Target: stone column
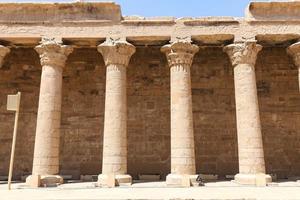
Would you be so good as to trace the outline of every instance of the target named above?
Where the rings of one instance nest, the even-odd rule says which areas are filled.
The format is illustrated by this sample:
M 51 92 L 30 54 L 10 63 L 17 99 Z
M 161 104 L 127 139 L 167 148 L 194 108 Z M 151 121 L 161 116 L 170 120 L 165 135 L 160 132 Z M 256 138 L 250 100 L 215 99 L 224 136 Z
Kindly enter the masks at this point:
M 298 82 L 299 88 L 298 88 L 300 92 L 300 42 L 298 42 L 294 44 L 289 47 L 288 48 L 287 50 L 288 54 L 292 56 L 294 61 L 294 63 L 298 68 Z
M 61 115 L 62 84 L 62 73 L 68 56 L 72 51 L 72 47 L 60 44 L 60 43 L 53 40 L 48 40 L 44 39 L 41 44 L 34 49 L 39 53 L 42 69 L 41 80 L 38 112 L 34 152 L 32 176 L 27 178 L 26 182 L 32 186 L 37 187 L 41 185 L 44 186 L 62 183 L 63 179 L 58 175 L 59 171 L 59 147 Z
M 194 54 L 199 51 L 197 46 L 185 41 L 176 41 L 168 45 L 162 46 L 161 51 L 166 54 L 166 55 L 170 69 L 171 101 L 171 174 L 168 175 L 166 179 L 167 185 L 182 185 L 186 177 L 190 178 L 190 183 L 195 181 L 196 176 L 194 141 L 193 122 L 192 104 L 191 85 L 191 81 L 190 68 L 192 64 Z
M 265 174 L 265 165 L 263 145 L 260 119 L 258 102 L 256 81 L 255 72 L 255 68 L 254 68 L 258 52 L 263 48 L 254 41 L 248 41 L 243 43 L 236 43 L 224 47 L 224 51 L 228 54 L 234 68 L 235 97 L 236 105 L 237 130 L 238 142 L 239 168 L 239 173 L 235 177 L 235 181 L 241 184 L 248 184 L 255 185 L 258 180 L 267 182 L 271 182 L 271 177 Z
M 105 40 L 107 41 L 98 46 L 98 50 L 103 56 L 106 67 L 106 82 L 105 105 L 104 133 L 103 146 L 103 154 L 102 173 L 98 177 L 98 183 L 102 186 L 111 186 L 111 179 L 114 179 L 115 183 L 113 185 L 126 185 L 131 184 L 132 180 L 131 176 L 127 174 L 127 114 L 126 75 L 126 71 L 130 58 L 135 52 L 135 47 L 127 42 L 123 41 Z
M 11 50 L 7 47 L 0 45 L 0 69 L 2 67 L 4 58 L 10 51 Z

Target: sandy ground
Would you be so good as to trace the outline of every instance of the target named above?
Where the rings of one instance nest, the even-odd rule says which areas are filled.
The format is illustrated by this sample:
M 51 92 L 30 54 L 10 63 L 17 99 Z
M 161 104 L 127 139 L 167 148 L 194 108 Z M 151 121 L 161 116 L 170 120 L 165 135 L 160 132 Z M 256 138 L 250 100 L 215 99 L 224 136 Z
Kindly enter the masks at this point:
M 26 200 L 82 200 L 111 199 L 191 199 L 212 199 L 217 200 L 221 199 L 232 200 L 230 199 L 239 200 L 277 199 L 283 200 L 300 199 L 300 182 L 295 181 L 274 183 L 270 186 L 266 187 L 255 187 L 241 186 L 229 181 L 221 181 L 217 182 L 206 183 L 206 187 L 178 188 L 172 188 L 166 187 L 165 182 L 159 182 L 137 183 L 127 187 L 107 188 L 103 188 L 95 187 L 95 183 L 91 182 L 83 182 L 63 184 L 57 187 L 48 188 L 30 189 L 23 183 L 14 183 L 11 191 L 8 191 L 6 182 L 0 182 L 0 200 L 13 200 L 17 199 Z

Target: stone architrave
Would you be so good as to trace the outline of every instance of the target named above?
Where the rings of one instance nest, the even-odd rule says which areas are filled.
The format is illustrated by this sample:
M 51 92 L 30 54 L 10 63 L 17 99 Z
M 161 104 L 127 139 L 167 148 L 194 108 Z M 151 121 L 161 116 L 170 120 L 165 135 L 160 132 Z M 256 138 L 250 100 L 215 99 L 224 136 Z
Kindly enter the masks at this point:
M 41 181 L 33 181 L 45 186 L 63 183 L 62 177 L 58 175 L 59 173 L 59 143 L 60 135 L 61 113 L 62 85 L 62 74 L 68 55 L 72 52 L 73 48 L 70 46 L 64 45 L 52 39 L 43 39 L 40 45 L 36 46 L 35 49 L 39 55 L 42 68 L 39 102 L 38 111 L 36 132 L 34 152 L 32 175 L 27 178 L 26 182 L 33 187 L 41 186 L 31 183 L 31 180 L 35 180 L 34 176 L 40 176 Z
M 131 57 L 135 52 L 135 47 L 126 41 L 119 41 L 108 39 L 105 42 L 98 46 L 98 50 L 103 56 L 106 67 L 106 82 L 105 105 L 104 133 L 103 146 L 103 154 L 102 173 L 98 177 L 98 184 L 101 186 L 108 186 L 110 175 L 114 174 L 117 186 L 122 185 L 129 185 L 133 182 L 131 176 L 127 174 L 127 114 L 126 73 L 126 69 L 129 63 Z
M 0 69 L 2 67 L 4 58 L 10 51 L 11 50 L 7 47 L 0 45 Z
M 171 185 L 182 186 L 183 179 L 185 179 L 187 175 L 190 177 L 191 182 L 194 182 L 197 176 L 196 174 L 194 141 L 193 120 L 192 105 L 191 82 L 190 67 L 191 67 L 194 55 L 199 50 L 198 46 L 191 44 L 190 42 L 178 40 L 162 47 L 161 50 L 166 55 L 170 69 L 171 101 L 171 173 L 167 177 L 167 185 Z
M 294 63 L 298 68 L 298 84 L 299 88 L 298 88 L 300 92 L 300 42 L 298 42 L 288 47 L 287 51 L 289 55 L 291 55 L 293 57 Z
M 225 47 L 224 50 L 228 55 L 234 68 L 234 79 L 235 91 L 236 111 L 238 144 L 239 168 L 239 174 L 235 175 L 235 181 L 241 184 L 255 185 L 257 174 L 260 174 L 261 179 L 263 173 L 267 183 L 271 181 L 271 176 L 267 175 L 266 176 L 263 144 L 259 111 L 257 91 L 255 72 L 255 65 L 258 52 L 263 48 L 254 41 L 245 41 L 247 42 L 231 44 Z

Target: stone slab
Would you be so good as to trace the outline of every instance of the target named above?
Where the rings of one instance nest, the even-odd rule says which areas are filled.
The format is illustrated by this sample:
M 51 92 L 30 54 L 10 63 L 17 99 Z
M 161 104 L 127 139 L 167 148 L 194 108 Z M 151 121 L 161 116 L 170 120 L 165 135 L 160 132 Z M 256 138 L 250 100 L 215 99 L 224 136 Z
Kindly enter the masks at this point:
M 124 174 L 126 175 L 122 175 L 104 174 L 100 174 L 98 177 L 98 181 L 97 186 L 102 187 L 114 187 L 113 185 L 113 181 L 115 185 L 116 186 L 130 186 L 132 183 L 132 177 L 130 175 Z M 113 178 L 114 176 L 114 181 L 113 180 L 112 176 Z
M 299 13 L 300 6 L 300 2 L 298 1 L 292 1 L 286 2 L 288 1 L 280 2 L 275 1 L 273 2 L 251 2 L 248 6 L 245 13 L 245 19 L 249 21 L 300 21 L 300 11 Z
M 61 175 L 61 177 L 65 180 L 69 180 L 73 179 L 73 176 L 71 175 Z
M 63 184 L 63 178 L 61 176 L 57 175 L 41 175 L 43 176 L 37 175 L 31 175 L 26 178 L 26 184 L 31 187 L 35 188 L 36 187 L 55 187 L 61 184 Z
M 139 174 L 139 180 L 150 181 L 159 181 L 161 177 L 159 174 Z
M 8 180 L 8 176 L 0 176 L 0 181 L 7 181 Z
M 32 188 L 36 188 L 41 186 L 41 176 L 39 175 L 30 175 L 32 176 L 28 176 L 26 179 L 26 182 L 28 186 Z
M 86 182 L 97 181 L 98 179 L 98 175 L 80 175 L 80 180 L 84 182 Z
M 116 185 L 115 175 L 113 174 L 109 174 L 107 177 L 107 186 L 110 187 L 115 187 Z
M 199 184 L 196 180 L 198 176 L 199 175 L 185 175 L 173 174 L 169 174 L 166 178 L 166 185 L 169 187 L 186 187 L 195 186 L 199 186 Z
M 261 187 L 263 187 L 267 185 L 267 182 L 265 174 L 257 174 L 256 177 L 256 186 Z
M 16 22 L 23 22 L 27 23 L 38 22 L 47 22 L 70 21 L 97 21 L 101 20 L 112 21 L 116 22 L 121 20 L 121 13 L 120 6 L 114 3 L 110 2 L 105 2 L 97 3 L 92 3 L 33 3 L 0 3 L 0 9 L 1 11 L 0 16 L 1 22 L 5 22 L 9 23 Z
M 183 175 L 181 181 L 181 186 L 184 187 L 190 187 L 191 183 L 190 184 L 190 179 L 188 175 Z
M 237 174 L 236 176 L 235 174 L 235 179 L 232 181 L 234 182 L 241 185 L 247 185 L 266 186 L 267 184 L 272 182 L 272 179 L 270 175 L 264 174 Z
M 199 174 L 200 178 L 203 180 L 218 180 L 218 175 L 214 174 Z
M 234 176 L 236 175 L 225 175 L 225 178 L 228 179 L 234 179 Z

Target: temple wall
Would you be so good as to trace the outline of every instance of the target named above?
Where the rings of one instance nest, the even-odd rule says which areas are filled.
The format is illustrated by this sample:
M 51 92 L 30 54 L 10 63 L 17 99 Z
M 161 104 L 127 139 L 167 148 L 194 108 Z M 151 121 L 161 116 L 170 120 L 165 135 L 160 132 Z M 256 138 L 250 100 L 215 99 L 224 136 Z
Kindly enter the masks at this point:
M 266 163 L 266 170 L 270 173 L 276 173 L 278 177 L 284 178 L 287 176 L 299 176 L 300 156 L 299 146 L 300 132 L 299 114 L 300 108 L 300 102 L 299 89 L 297 85 L 298 81 L 297 74 L 298 74 L 297 69 L 293 64 L 292 60 L 286 53 L 285 48 L 274 48 L 267 48 L 259 54 L 256 67 L 257 71 L 257 81 L 261 118 L 263 141 L 265 146 L 264 151 Z
M 165 176 L 170 172 L 170 96 L 169 87 L 170 75 L 165 56 L 160 52 L 159 47 L 137 47 L 137 52 L 133 55 L 127 71 L 128 115 L 128 173 L 136 178 L 139 173 L 159 173 Z M 72 174 L 76 179 L 81 174 L 101 174 L 105 89 L 105 69 L 102 57 L 95 49 L 82 48 L 76 50 L 69 56 L 63 76 L 63 87 L 61 141 L 60 155 L 61 169 L 61 174 Z M 227 55 L 218 47 L 212 47 L 201 50 L 195 56 L 192 68 L 192 88 L 197 172 L 223 175 L 238 173 L 238 160 L 234 92 L 233 71 Z M 286 47 L 265 47 L 258 55 L 256 71 L 264 147 L 267 173 L 275 173 L 282 178 L 289 176 L 300 176 L 300 100 L 297 76 L 297 70 L 291 59 L 286 53 Z M 0 175 L 7 175 L 8 169 L 14 117 L 13 113 L 6 111 L 6 96 L 20 90 L 22 94 L 20 119 L 15 160 L 15 177 L 19 178 L 23 174 L 30 174 L 32 167 L 33 152 L 38 101 L 41 68 L 37 54 L 32 48 L 18 48 L 12 50 L 5 60 L 4 65 L 0 70 Z

